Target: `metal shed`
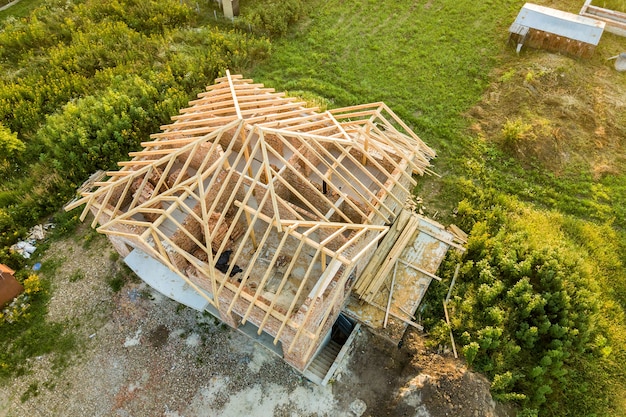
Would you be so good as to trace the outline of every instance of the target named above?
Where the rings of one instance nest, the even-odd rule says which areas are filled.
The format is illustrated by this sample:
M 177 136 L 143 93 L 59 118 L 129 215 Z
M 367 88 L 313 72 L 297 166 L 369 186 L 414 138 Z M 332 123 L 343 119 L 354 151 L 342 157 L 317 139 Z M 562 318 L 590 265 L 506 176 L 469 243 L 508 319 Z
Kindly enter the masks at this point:
M 530 47 L 565 53 L 571 55 L 585 57 L 591 56 L 599 42 L 605 27 L 605 22 L 582 16 L 530 3 L 526 3 L 522 8 L 516 19 L 509 29 L 509 42 L 515 42 L 518 53 L 524 45 Z

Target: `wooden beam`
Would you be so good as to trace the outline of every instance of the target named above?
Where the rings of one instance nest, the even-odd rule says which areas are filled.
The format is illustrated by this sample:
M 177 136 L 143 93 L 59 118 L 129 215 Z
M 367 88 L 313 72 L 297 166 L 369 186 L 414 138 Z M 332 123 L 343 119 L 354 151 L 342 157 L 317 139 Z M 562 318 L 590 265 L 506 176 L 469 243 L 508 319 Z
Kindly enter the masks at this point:
M 383 324 L 383 328 L 387 327 L 388 318 L 393 296 L 393 293 L 395 282 L 397 270 L 397 261 L 394 265 L 392 278 L 392 282 L 391 283 L 387 306 L 386 310 Z
M 429 277 L 438 281 L 442 281 L 442 279 L 434 274 L 429 272 L 426 270 L 412 263 L 406 261 L 402 259 L 398 259 L 398 261 L 407 266 Z
M 261 143 L 261 150 L 263 161 L 260 170 L 264 170 L 267 180 L 268 189 L 268 193 L 270 193 L 271 200 L 274 212 L 274 217 L 276 221 L 278 232 L 282 232 L 282 226 L 280 220 L 280 214 L 278 206 L 276 193 L 272 179 L 271 169 L 269 165 L 269 160 L 267 151 L 267 147 L 265 143 L 264 136 L 262 131 L 258 131 L 259 139 L 258 139 Z
M 304 246 L 305 241 L 300 239 L 298 246 L 295 251 L 293 255 L 290 263 L 284 274 L 278 287 L 276 292 L 276 296 L 272 300 L 269 307 L 268 311 L 273 309 L 278 299 L 278 294 L 280 294 L 283 288 L 287 282 L 292 271 L 295 267 L 298 258 Z M 259 334 L 261 334 L 262 330 L 270 316 L 267 311 L 259 327 Z
M 303 278 L 291 302 L 286 315 L 287 317 L 291 317 L 296 304 L 305 285 L 308 279 L 317 259 L 320 254 L 321 247 L 318 247 L 314 255 L 311 260 Z M 285 321 L 280 327 L 276 335 L 274 341 L 274 345 L 278 342 L 287 323 Z M 304 327 L 305 323 L 304 321 L 298 324 L 298 328 Z
M 226 70 L 226 74 L 230 88 L 233 99 L 233 103 L 236 111 L 237 117 L 242 120 L 242 114 L 238 104 L 237 97 L 231 76 L 229 70 Z
M 455 341 L 453 335 L 450 321 L 447 308 L 447 304 L 445 300 L 443 302 L 443 306 L 445 315 L 446 323 L 448 324 L 449 328 L 449 332 L 451 340 L 453 351 L 455 358 L 458 358 Z
M 448 303 L 450 299 L 453 287 L 460 271 L 461 264 L 459 262 L 456 266 L 454 274 L 447 294 L 445 298 L 445 303 Z

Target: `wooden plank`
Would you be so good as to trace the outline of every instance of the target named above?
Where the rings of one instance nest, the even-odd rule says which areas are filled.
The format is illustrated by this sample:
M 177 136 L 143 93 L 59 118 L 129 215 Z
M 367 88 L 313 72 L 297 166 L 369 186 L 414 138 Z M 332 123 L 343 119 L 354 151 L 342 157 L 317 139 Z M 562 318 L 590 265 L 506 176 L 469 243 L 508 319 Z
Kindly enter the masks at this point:
M 402 259 L 398 259 L 398 261 L 411 268 L 429 277 L 441 282 L 442 280 L 441 278 L 434 274 L 412 263 L 406 261 Z
M 457 226 L 451 223 L 448 227 L 449 231 L 455 235 L 458 239 L 460 241 L 465 244 L 467 243 L 468 239 L 468 235 L 461 229 Z
M 226 70 L 226 74 L 230 88 L 233 100 L 236 113 L 238 118 L 241 119 L 242 117 L 241 111 L 238 104 L 237 100 L 237 96 L 229 70 Z
M 384 237 L 387 230 L 383 232 L 378 234 L 365 245 L 357 254 L 353 254 L 352 256 L 352 260 L 354 263 L 358 262 L 363 255 L 373 246 L 377 244 L 380 239 Z
M 450 299 L 453 287 L 458 276 L 460 269 L 461 264 L 459 262 L 456 267 L 448 292 L 445 298 L 445 303 L 448 303 Z
M 394 265 L 392 280 L 390 288 L 389 293 L 388 301 L 383 324 L 383 328 L 387 327 L 388 318 L 393 296 L 393 292 L 396 278 L 397 268 L 397 261 Z
M 379 290 L 382 284 L 389 274 L 390 270 L 406 247 L 407 242 L 413 237 L 417 230 L 419 219 L 414 215 L 409 220 L 407 224 L 387 256 L 373 279 L 365 291 L 365 298 L 367 302 L 371 301 Z
M 452 332 L 451 325 L 448 313 L 446 300 L 443 301 L 443 305 L 445 316 L 446 322 L 448 325 L 450 330 L 449 331 L 453 351 L 455 358 L 458 358 L 454 337 Z
M 274 212 L 274 217 L 276 221 L 278 232 L 282 232 L 282 226 L 280 222 L 280 214 L 277 201 L 276 193 L 274 187 L 274 183 L 272 180 L 272 176 L 271 169 L 269 165 L 269 160 L 267 152 L 267 147 L 265 143 L 263 132 L 259 131 L 258 133 L 259 137 L 258 141 L 261 142 L 261 151 L 263 159 L 262 166 L 259 170 L 264 170 L 267 179 L 268 191 L 270 195 L 273 208 Z
M 403 230 L 410 219 L 411 213 L 410 211 L 403 209 L 400 213 L 383 239 L 381 243 L 363 271 L 357 281 L 353 290 L 360 296 L 363 295 L 365 290 L 379 269 L 383 261 L 387 256 Z
M 420 226 L 419 231 L 429 235 L 443 243 L 444 243 L 449 246 L 453 247 L 461 251 L 461 252 L 465 252 L 466 248 L 461 245 L 455 243 L 446 239 L 435 232 L 426 228 Z

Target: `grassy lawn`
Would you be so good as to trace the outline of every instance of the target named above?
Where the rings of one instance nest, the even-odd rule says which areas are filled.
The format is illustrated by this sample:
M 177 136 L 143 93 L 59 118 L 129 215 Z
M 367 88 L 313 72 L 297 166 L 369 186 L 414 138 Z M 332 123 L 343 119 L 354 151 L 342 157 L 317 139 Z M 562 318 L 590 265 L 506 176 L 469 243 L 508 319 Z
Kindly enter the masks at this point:
M 4 19 L 7 17 L 12 16 L 16 18 L 25 17 L 34 9 L 45 2 L 45 0 L 21 0 L 21 1 L 7 9 L 0 12 L 0 20 Z M 11 2 L 9 1 L 0 1 L 0 7 Z
M 271 63 L 256 68 L 251 76 L 280 90 L 296 90 L 314 93 L 332 101 L 332 106 L 344 106 L 367 102 L 384 101 L 419 132 L 428 143 L 444 155 L 459 150 L 459 142 L 455 137 L 464 121 L 458 117 L 478 100 L 488 83 L 490 69 L 496 64 L 505 36 L 505 28 L 517 12 L 517 2 L 487 2 L 453 1 L 424 2 L 331 1 L 327 2 L 314 2 L 312 17 L 297 28 L 291 36 L 275 43 Z

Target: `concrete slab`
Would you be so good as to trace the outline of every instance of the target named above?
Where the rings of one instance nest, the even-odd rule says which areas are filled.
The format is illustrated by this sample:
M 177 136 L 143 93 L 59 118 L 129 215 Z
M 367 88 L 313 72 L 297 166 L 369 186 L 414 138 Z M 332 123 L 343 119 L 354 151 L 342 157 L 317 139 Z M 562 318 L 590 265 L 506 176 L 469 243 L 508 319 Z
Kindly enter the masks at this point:
M 182 304 L 199 311 L 203 311 L 208 308 L 209 303 L 207 299 L 186 283 L 183 279 L 160 262 L 138 249 L 135 249 L 123 260 L 139 277 L 149 285 L 164 295 Z

